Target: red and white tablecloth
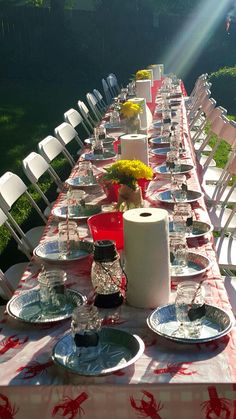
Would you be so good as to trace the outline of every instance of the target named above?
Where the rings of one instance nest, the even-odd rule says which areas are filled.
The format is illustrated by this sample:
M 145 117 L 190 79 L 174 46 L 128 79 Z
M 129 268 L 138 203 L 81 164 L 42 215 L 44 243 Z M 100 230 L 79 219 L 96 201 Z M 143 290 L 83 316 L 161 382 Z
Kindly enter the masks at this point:
M 232 418 L 236 418 L 236 346 L 236 335 L 235 328 L 225 337 L 208 343 L 187 345 L 174 343 L 158 336 L 148 329 L 146 319 L 151 310 L 137 309 L 124 304 L 121 308 L 120 317 L 117 324 L 108 326 L 119 328 L 139 335 L 145 343 L 145 351 L 136 363 L 127 368 L 103 377 L 87 377 L 70 374 L 54 365 L 51 358 L 52 349 L 55 344 L 70 328 L 70 320 L 54 324 L 41 326 L 22 323 L 3 313 L 0 323 L 0 418 L 35 419 L 63 417 L 67 419 L 81 418 L 98 419 L 108 418 L 119 419 L 139 418 L 164 419 Z M 211 234 L 208 238 L 191 241 L 192 249 L 209 257 L 212 261 L 212 267 L 205 275 L 205 282 L 207 301 L 230 312 L 231 308 L 218 267 Z M 64 266 L 68 274 L 68 285 L 87 295 L 91 289 L 90 272 L 92 257 L 80 261 L 68 263 Z M 199 181 L 199 170 L 190 141 L 187 119 L 183 100 L 183 117 L 184 139 L 189 161 L 193 161 L 196 167 L 188 178 L 189 189 L 202 190 Z M 37 286 L 37 277 L 40 267 L 32 260 L 21 281 L 17 292 L 25 291 Z M 159 206 L 153 198 L 156 192 L 169 186 L 160 179 L 150 183 L 147 194 L 149 205 Z M 203 198 L 193 205 L 195 219 L 210 221 Z M 51 215 L 42 241 L 57 235 L 57 220 Z M 153 113 L 155 109 L 155 93 L 158 87 L 157 81 L 153 89 L 153 103 L 149 105 Z M 62 192 L 55 205 L 60 205 L 65 196 Z M 158 159 L 151 157 L 150 164 L 158 164 Z M 176 284 L 172 283 L 173 297 Z

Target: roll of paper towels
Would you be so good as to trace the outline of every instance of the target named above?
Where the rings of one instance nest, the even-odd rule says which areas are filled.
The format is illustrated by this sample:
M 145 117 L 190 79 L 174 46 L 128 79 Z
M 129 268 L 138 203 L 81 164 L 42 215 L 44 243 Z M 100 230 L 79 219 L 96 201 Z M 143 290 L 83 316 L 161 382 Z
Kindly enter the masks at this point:
M 155 80 L 159 80 L 163 77 L 164 71 L 164 65 L 162 64 L 154 64 L 149 67 L 152 69 L 153 73 L 153 79 Z
M 151 80 L 147 80 L 136 80 L 136 96 L 138 97 L 145 98 L 147 102 L 152 102 L 151 84 Z
M 142 107 L 142 111 L 139 115 L 140 119 L 140 128 L 143 130 L 149 129 L 149 128 L 152 123 L 153 119 L 152 114 L 149 108 L 146 103 L 146 99 L 144 98 L 140 98 L 136 97 L 128 100 L 132 102 L 133 103 L 138 104 Z
M 149 161 L 148 156 L 148 140 L 147 135 L 141 134 L 125 134 L 127 135 L 123 135 L 120 137 L 121 153 L 121 159 L 130 160 L 139 160 L 148 165 Z
M 148 68 L 147 71 L 148 71 L 150 75 L 151 84 L 152 88 L 154 83 L 153 80 L 154 80 L 153 77 L 153 72 L 152 68 Z
M 166 210 L 154 208 L 139 208 L 126 211 L 123 216 L 124 222 L 124 242 L 125 264 L 125 270 L 127 277 L 127 294 L 126 292 L 127 301 L 130 305 L 141 308 L 147 308 L 152 309 L 169 303 L 170 295 L 170 268 L 169 245 L 169 228 L 168 213 Z

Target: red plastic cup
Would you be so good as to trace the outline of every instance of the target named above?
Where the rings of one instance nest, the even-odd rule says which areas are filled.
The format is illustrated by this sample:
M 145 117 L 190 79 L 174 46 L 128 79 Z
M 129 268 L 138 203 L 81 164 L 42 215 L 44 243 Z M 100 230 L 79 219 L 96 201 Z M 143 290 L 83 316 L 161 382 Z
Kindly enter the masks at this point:
M 117 250 L 123 249 L 124 245 L 123 219 L 123 212 L 106 212 L 89 217 L 87 221 L 90 231 L 94 241 L 99 240 L 111 240 L 115 241 Z

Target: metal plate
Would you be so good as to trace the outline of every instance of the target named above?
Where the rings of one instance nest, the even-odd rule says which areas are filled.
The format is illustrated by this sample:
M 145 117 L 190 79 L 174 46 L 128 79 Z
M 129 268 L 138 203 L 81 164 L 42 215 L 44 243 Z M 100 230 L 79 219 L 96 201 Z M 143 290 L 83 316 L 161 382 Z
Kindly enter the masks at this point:
M 103 143 L 104 145 L 111 144 L 116 140 L 114 137 L 111 137 L 110 136 L 106 137 L 104 140 L 103 138 Z M 88 138 L 84 140 L 84 143 L 87 145 L 92 145 L 95 140 L 95 138 Z
M 101 206 L 94 205 L 90 205 L 86 204 L 85 207 L 78 206 L 78 205 L 73 207 L 74 211 L 74 213 L 72 216 L 70 212 L 68 218 L 71 220 L 76 220 L 85 219 L 91 216 L 101 212 Z M 64 206 L 66 207 L 56 207 L 52 209 L 52 214 L 57 217 L 61 219 L 66 219 L 67 215 L 68 207 Z
M 167 152 L 170 152 L 171 148 L 170 150 L 170 147 L 164 147 L 162 148 L 158 148 L 152 149 L 151 148 L 150 153 L 158 156 L 166 156 Z
M 182 270 L 180 273 L 178 268 L 171 264 L 171 277 L 174 278 L 178 278 L 182 279 L 200 275 L 206 271 L 208 269 L 209 269 L 212 264 L 211 260 L 207 257 L 201 254 L 196 253 L 192 252 L 188 252 L 187 257 L 187 266 L 182 268 Z
M 176 336 L 179 325 L 176 318 L 175 304 L 169 304 L 171 305 L 162 306 L 153 311 L 147 319 L 147 323 L 149 328 L 159 335 L 167 339 L 180 343 L 187 343 L 192 344 L 208 342 L 219 338 L 230 332 L 235 322 L 233 316 L 229 314 L 222 309 L 218 307 L 206 304 L 206 314 L 202 321 L 202 328 L 200 336 L 196 338 L 191 338 Z
M 108 151 L 104 151 L 104 154 L 101 155 L 97 154 L 98 155 L 91 153 L 86 153 L 81 156 L 86 160 L 91 161 L 105 161 L 113 159 L 117 157 L 116 153 L 114 152 Z
M 59 251 L 58 245 L 58 241 L 54 240 L 54 241 L 45 242 L 43 243 L 38 245 L 34 250 L 33 255 L 40 258 L 43 260 L 50 262 L 62 262 L 62 263 L 74 261 L 83 259 L 87 257 L 91 254 L 93 250 L 93 246 L 90 242 L 84 241 L 80 241 L 79 244 L 79 249 L 75 251 L 72 251 L 71 254 L 66 257 L 62 256 Z
M 144 348 L 144 343 L 140 337 L 118 329 L 110 328 L 102 328 L 99 334 L 101 349 L 100 354 L 96 360 L 88 362 L 78 363 L 76 367 L 72 368 L 67 361 L 68 357 L 73 353 L 73 339 L 71 334 L 68 334 L 58 341 L 53 350 L 52 357 L 53 361 L 58 365 L 73 373 L 88 376 L 97 376 L 109 374 L 129 366 L 139 359 L 139 357 L 143 354 Z
M 38 289 L 33 289 L 22 293 L 12 298 L 8 303 L 6 308 L 9 315 L 14 318 L 28 323 L 40 324 L 44 323 L 55 322 L 67 319 L 71 317 L 73 311 L 76 306 L 85 304 L 87 298 L 79 292 L 75 290 L 70 289 L 66 289 L 66 305 L 64 309 L 59 313 L 50 313 L 44 314 L 41 309 L 40 302 L 40 297 Z
M 210 232 L 213 231 L 213 225 L 209 224 L 210 223 L 194 220 L 193 223 L 192 230 L 190 233 L 186 233 L 186 238 L 188 239 L 201 237 Z M 169 230 L 170 234 L 173 233 L 174 233 L 173 227 L 173 223 L 171 220 L 169 223 Z
M 170 145 L 169 136 L 161 136 L 163 137 L 159 137 L 151 138 L 150 137 L 149 142 L 152 146 L 153 145 L 159 146 L 158 145 L 161 147 L 169 147 Z
M 104 125 L 106 129 L 119 129 L 121 128 L 121 124 L 119 123 L 120 124 L 115 124 L 114 122 L 114 124 L 110 122 L 106 122 Z
M 175 201 L 174 201 L 171 195 L 171 191 L 169 190 L 162 192 L 155 195 L 152 198 L 156 199 L 164 203 L 168 203 L 173 204 L 177 202 Z M 191 203 L 195 202 L 202 197 L 202 193 L 197 191 L 188 190 L 187 193 L 187 198 L 181 202 Z
M 88 183 L 81 182 L 80 178 L 78 177 L 74 177 L 76 178 L 70 178 L 66 180 L 66 182 L 69 186 L 74 187 L 79 187 L 88 188 L 98 186 L 100 185 L 96 182 L 96 179 L 94 182 Z
M 159 165 L 161 166 L 157 166 L 153 169 L 155 173 L 161 174 L 162 175 L 166 175 L 170 177 L 171 175 L 171 174 L 167 166 L 165 165 Z M 190 172 L 194 167 L 193 165 L 187 164 L 181 164 L 180 170 L 179 171 L 175 171 L 172 173 L 177 174 L 186 174 Z

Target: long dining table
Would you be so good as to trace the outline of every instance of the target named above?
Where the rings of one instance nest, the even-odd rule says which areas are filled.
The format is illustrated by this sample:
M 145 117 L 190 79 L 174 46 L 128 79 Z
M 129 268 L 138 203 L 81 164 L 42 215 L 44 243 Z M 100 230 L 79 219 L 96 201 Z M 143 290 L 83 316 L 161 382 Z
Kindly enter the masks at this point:
M 145 344 L 145 349 L 141 357 L 132 365 L 103 376 L 84 376 L 71 373 L 61 368 L 53 362 L 51 355 L 54 346 L 70 329 L 70 319 L 55 323 L 37 324 L 26 323 L 14 318 L 4 311 L 0 321 L 0 418 L 62 418 L 71 419 L 83 417 L 93 419 L 114 418 L 130 418 L 173 419 L 178 417 L 182 419 L 219 418 L 236 418 L 236 331 L 235 327 L 225 336 L 208 342 L 192 344 L 178 343 L 160 336 L 148 328 L 146 320 L 152 310 L 134 308 L 125 303 L 120 307 L 120 316 L 114 323 L 104 322 L 104 327 L 120 329 L 139 336 Z M 217 262 L 212 233 L 208 233 L 205 237 L 197 238 L 187 242 L 191 250 L 207 256 L 211 261 L 209 268 L 198 280 L 204 280 L 207 303 L 216 305 L 232 315 L 232 311 L 222 277 Z M 67 287 L 75 289 L 88 296 L 92 288 L 90 273 L 93 258 L 91 254 L 84 260 L 55 264 L 67 272 Z M 191 140 L 184 98 L 184 86 L 181 82 L 182 96 L 181 102 L 183 126 L 183 138 L 186 151 L 184 161 L 192 163 L 194 167 L 187 179 L 189 189 L 201 191 L 201 168 L 198 163 Z M 37 278 L 41 267 L 38 261 L 33 257 L 22 277 L 14 296 L 38 287 Z M 162 208 L 163 204 L 156 199 L 156 193 L 169 188 L 168 182 L 157 176 L 150 183 L 146 193 L 146 205 Z M 51 213 L 42 238 L 41 243 L 51 240 L 58 234 L 58 219 Z M 192 207 L 195 220 L 210 222 L 203 195 Z M 156 102 L 160 81 L 155 81 L 152 90 L 152 102 L 147 104 L 155 118 Z M 55 203 L 54 208 L 58 207 L 65 201 L 68 188 L 66 184 Z M 79 223 L 80 232 L 90 235 L 86 223 Z M 97 196 L 98 201 L 106 203 L 106 197 L 101 189 Z M 171 298 L 173 302 L 176 291 L 176 283 L 171 281 Z M 158 162 L 156 157 L 150 154 L 150 165 L 154 167 Z M 77 164 L 72 171 L 70 177 L 76 176 Z M 152 136 L 156 132 L 151 128 L 148 135 Z M 171 212 L 171 206 L 163 206 Z M 112 135 L 120 135 L 113 130 Z

